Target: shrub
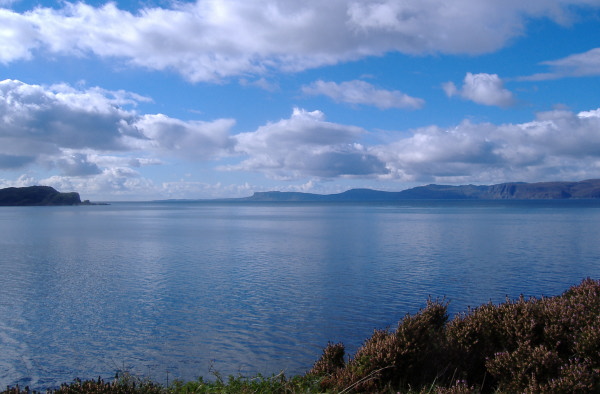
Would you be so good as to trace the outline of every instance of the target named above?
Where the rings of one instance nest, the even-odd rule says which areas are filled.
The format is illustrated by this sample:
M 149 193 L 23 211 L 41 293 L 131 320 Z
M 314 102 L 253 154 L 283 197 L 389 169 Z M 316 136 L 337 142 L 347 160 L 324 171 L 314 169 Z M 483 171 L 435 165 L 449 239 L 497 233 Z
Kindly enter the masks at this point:
M 345 346 L 341 343 L 333 344 L 329 343 L 323 352 L 322 356 L 317 361 L 308 373 L 308 375 L 324 376 L 333 374 L 339 369 L 344 367 L 345 363 L 344 357 L 345 355 Z
M 447 303 L 428 300 L 427 307 L 413 316 L 408 315 L 400 322 L 396 331 L 378 330 L 359 348 L 354 356 L 344 366 L 336 363 L 336 367 L 328 369 L 323 375 L 321 383 L 323 389 L 348 390 L 363 392 L 374 392 L 397 386 L 420 386 L 435 379 L 442 367 L 437 361 L 441 359 L 444 339 L 443 330 L 448 317 L 447 312 Z M 316 373 L 324 369 L 326 354 L 332 354 L 335 349 L 326 350 L 322 358 L 316 363 L 311 372 Z
M 323 390 L 363 392 L 380 392 L 394 389 L 407 390 L 428 390 L 433 386 L 440 392 L 450 393 L 477 392 L 600 392 L 600 281 L 587 278 L 558 297 L 509 300 L 499 305 L 489 303 L 457 315 L 448 323 L 447 303 L 429 300 L 426 307 L 413 316 L 407 315 L 399 324 L 396 331 L 376 330 L 347 363 L 341 365 L 334 349 L 326 350 L 313 369 L 313 373 L 322 376 L 321 385 Z M 343 345 L 338 344 L 336 349 L 343 349 Z

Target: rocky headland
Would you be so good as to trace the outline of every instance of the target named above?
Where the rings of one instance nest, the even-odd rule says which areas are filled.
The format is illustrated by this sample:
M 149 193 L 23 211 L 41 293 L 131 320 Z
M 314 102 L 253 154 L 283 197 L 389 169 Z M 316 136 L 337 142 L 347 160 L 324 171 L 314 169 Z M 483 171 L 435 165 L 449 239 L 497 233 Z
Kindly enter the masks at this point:
M 12 187 L 0 189 L 0 206 L 62 206 L 85 205 L 93 205 L 87 200 L 82 202 L 79 193 L 75 192 L 62 193 L 49 186 L 31 186 L 29 187 Z

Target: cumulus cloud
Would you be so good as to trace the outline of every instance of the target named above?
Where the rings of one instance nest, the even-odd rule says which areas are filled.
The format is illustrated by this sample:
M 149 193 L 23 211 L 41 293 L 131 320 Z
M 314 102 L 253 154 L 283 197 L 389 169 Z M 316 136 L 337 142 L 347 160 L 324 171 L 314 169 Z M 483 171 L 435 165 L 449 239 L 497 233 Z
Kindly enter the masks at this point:
M 541 80 L 556 79 L 566 77 L 571 77 L 594 76 L 600 75 L 600 48 L 595 48 L 583 53 L 574 54 L 564 58 L 556 60 L 542 62 L 543 65 L 549 66 L 552 70 L 552 72 L 535 74 L 531 76 L 521 77 L 520 80 Z
M 409 96 L 397 90 L 390 91 L 377 88 L 371 84 L 364 81 L 356 80 L 338 83 L 319 80 L 301 88 L 305 94 L 314 95 L 325 95 L 337 102 L 342 102 L 352 104 L 359 104 L 376 106 L 381 109 L 397 108 L 406 109 L 415 109 L 422 108 L 425 102 L 422 99 Z
M 94 163 L 89 161 L 87 156 L 83 154 L 79 153 L 75 153 L 71 155 L 66 155 L 58 159 L 57 162 L 58 167 L 62 170 L 62 173 L 66 176 L 82 176 L 95 175 L 101 173 L 100 168 Z
M 448 129 L 433 126 L 414 130 L 412 136 L 395 141 L 387 145 L 373 147 L 372 151 L 391 170 L 387 178 L 406 181 L 461 183 L 484 183 L 520 180 L 524 181 L 595 178 L 600 168 L 600 111 L 588 111 L 578 114 L 567 111 L 553 111 L 539 114 L 535 120 L 526 123 L 496 125 L 487 123 L 477 124 L 465 121 L 455 127 Z
M 113 168 L 133 168 L 161 164 L 164 157 L 203 160 L 213 159 L 228 154 L 233 148 L 229 132 L 234 123 L 232 119 L 219 119 L 212 121 L 185 121 L 158 114 L 138 114 L 135 109 L 137 103 L 150 99 L 135 94 L 122 91 L 109 91 L 98 88 L 78 90 L 67 85 L 55 85 L 49 86 L 31 85 L 15 80 L 0 81 L 0 169 L 20 169 L 36 164 L 47 168 L 60 170 L 62 177 L 83 177 L 98 176 Z
M 267 124 L 254 131 L 237 135 L 235 149 L 243 158 L 239 164 L 221 168 L 230 171 L 256 171 L 273 178 L 294 180 L 329 179 L 348 177 L 423 183 L 495 183 L 519 180 L 528 181 L 594 178 L 600 170 L 600 109 L 577 113 L 561 110 L 540 113 L 530 122 L 511 124 L 474 123 L 466 120 L 451 128 L 443 128 L 434 125 L 413 130 L 410 135 L 403 135 L 385 144 L 368 146 L 360 141 L 370 134 L 361 128 L 327 122 L 322 112 L 296 109 L 290 118 Z
M 598 6 L 597 2 L 582 0 L 481 1 L 409 0 L 309 0 L 301 2 L 274 0 L 243 1 L 201 0 L 194 2 L 173 2 L 171 8 L 147 7 L 134 12 L 119 9 L 115 2 L 96 7 L 82 3 L 65 3 L 60 9 L 38 7 L 23 14 L 6 9 L 0 9 L 0 62 L 6 63 L 47 53 L 78 56 L 116 57 L 136 66 L 157 70 L 173 70 L 191 81 L 216 81 L 233 76 L 261 75 L 271 70 L 296 71 L 352 60 L 393 51 L 412 54 L 442 53 L 457 54 L 475 54 L 493 51 L 502 47 L 511 39 L 524 33 L 525 23 L 530 18 L 548 17 L 560 23 L 567 21 L 571 11 L 580 5 Z
M 495 74 L 480 73 L 478 74 L 467 73 L 464 79 L 462 88 L 459 90 L 453 82 L 444 83 L 442 86 L 448 97 L 452 97 L 456 95 L 479 104 L 504 107 L 512 105 L 514 102 L 513 94 L 508 90 L 504 88 L 503 81 Z
M 126 149 L 123 137 L 128 136 L 139 139 L 139 134 L 131 125 L 137 116 L 131 111 L 121 109 L 119 105 L 124 102 L 124 93 L 109 97 L 102 91 L 98 89 L 83 91 L 76 91 L 63 85 L 44 87 L 37 85 L 30 85 L 14 80 L 0 81 L 0 142 L 0 153 L 5 154 L 30 156 L 34 154 L 39 155 L 52 155 L 58 153 L 62 148 L 110 150 L 116 151 Z
M 232 135 L 234 120 L 194 121 L 178 119 L 159 114 L 138 114 L 134 103 L 146 99 L 127 92 L 111 92 L 96 88 L 79 90 L 63 85 L 41 86 L 8 80 L 0 82 L 0 169 L 13 172 L 39 166 L 54 174 L 41 180 L 27 174 L 10 184 L 0 179 L 0 185 L 16 186 L 40 182 L 62 190 L 75 190 L 91 196 L 109 192 L 116 198 L 122 197 L 163 195 L 174 196 L 191 189 L 214 194 L 248 190 L 229 186 L 180 181 L 157 184 L 144 176 L 144 167 L 164 164 L 172 160 L 206 160 L 226 171 L 256 172 L 271 178 L 306 181 L 346 178 L 376 179 L 402 182 L 471 183 L 492 183 L 518 180 L 527 181 L 562 179 L 582 179 L 596 177 L 600 169 L 600 108 L 577 113 L 561 110 L 540 113 L 529 122 L 514 124 L 474 123 L 466 120 L 451 128 L 432 126 L 415 129 L 383 144 L 369 145 L 375 134 L 359 127 L 329 122 L 321 111 L 294 110 L 289 118 L 267 123 L 252 131 Z M 227 165 L 217 162 L 227 157 Z
M 230 130 L 234 123 L 232 119 L 219 119 L 212 121 L 182 120 L 159 114 L 139 114 L 136 109 L 138 102 L 149 102 L 149 98 L 125 91 L 110 91 L 99 88 L 77 89 L 65 84 L 47 86 L 27 84 L 16 80 L 0 81 L 0 171 L 21 171 L 35 174 L 38 169 L 55 174 L 42 180 L 31 175 L 12 182 L 0 180 L 0 185 L 11 186 L 24 186 L 41 183 L 53 186 L 60 190 L 76 190 L 86 195 L 110 194 L 127 198 L 131 196 L 158 195 L 165 192 L 165 188 L 144 177 L 140 171 L 147 166 L 164 164 L 170 160 L 184 160 L 201 161 L 217 159 L 233 152 L 233 140 L 230 136 Z
M 223 168 L 230 170 L 258 171 L 276 179 L 294 179 L 309 176 L 324 177 L 367 176 L 386 173 L 385 165 L 356 142 L 357 138 L 367 132 L 361 128 L 327 122 L 323 113 L 319 111 L 310 112 L 295 108 L 291 117 L 260 127 L 255 131 L 236 135 L 236 151 L 248 157 L 238 165 Z
M 161 114 L 155 115 L 144 115 L 135 124 L 149 140 L 137 140 L 141 149 L 159 149 L 163 154 L 179 156 L 195 160 L 205 160 L 227 154 L 233 147 L 233 142 L 228 133 L 235 123 L 234 119 L 220 119 L 212 122 L 194 121 L 184 121 Z

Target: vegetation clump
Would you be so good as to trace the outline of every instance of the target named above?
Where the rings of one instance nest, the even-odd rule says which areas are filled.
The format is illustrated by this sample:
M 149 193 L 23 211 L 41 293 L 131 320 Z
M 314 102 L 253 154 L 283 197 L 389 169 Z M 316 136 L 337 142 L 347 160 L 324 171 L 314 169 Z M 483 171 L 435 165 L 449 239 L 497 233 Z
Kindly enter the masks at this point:
M 117 374 L 114 380 L 106 382 L 100 377 L 96 380 L 87 380 L 83 381 L 78 378 L 69 384 L 64 383 L 58 389 L 45 391 L 48 394 L 79 394 L 83 393 L 90 394 L 136 394 L 140 393 L 149 394 L 160 394 L 165 392 L 162 386 L 151 381 L 142 379 L 126 374 L 120 377 Z M 23 390 L 18 386 L 12 388 L 8 388 L 1 394 L 24 394 L 37 393 L 36 391 L 32 391 L 26 386 Z
M 216 381 L 177 382 L 165 387 L 150 382 L 121 378 L 106 384 L 101 379 L 64 385 L 53 393 L 310 393 L 393 393 L 397 392 L 418 393 L 585 393 L 600 392 L 600 281 L 588 278 L 559 296 L 512 300 L 496 305 L 489 303 L 457 315 L 450 321 L 447 310 L 448 304 L 445 300 L 428 300 L 426 307 L 415 314 L 404 317 L 395 330 L 377 330 L 363 344 L 352 357 L 346 358 L 344 344 L 329 343 L 322 355 L 305 375 L 287 378 L 282 374 L 271 377 L 258 376 L 254 378 L 230 377 L 227 381 L 218 375 Z M 8 394 L 21 394 L 25 392 L 17 387 L 2 392 Z
M 600 280 L 586 279 L 560 296 L 554 297 L 508 300 L 500 305 L 486 304 L 458 315 L 449 322 L 446 301 L 429 300 L 426 307 L 413 316 L 407 315 L 394 331 L 376 331 L 348 361 L 340 366 L 339 358 L 344 346 L 330 344 L 308 375 L 321 376 L 321 390 L 335 392 L 390 392 L 394 390 L 423 390 L 433 387 L 440 392 L 482 392 L 581 393 L 600 392 Z
M 162 386 L 151 381 L 139 378 L 126 374 L 108 382 L 101 379 L 83 381 L 77 378 L 69 384 L 62 384 L 59 389 L 47 390 L 45 394 L 187 394 L 197 394 L 220 393 L 224 394 L 293 393 L 316 393 L 320 391 L 317 382 L 304 376 L 288 378 L 283 373 L 270 377 L 265 377 L 261 375 L 251 378 L 229 376 L 225 381 L 218 373 L 215 381 L 206 381 L 202 378 L 188 382 L 176 381 L 167 386 Z M 27 387 L 23 389 L 17 386 L 5 390 L 0 394 L 41 394 L 41 392 L 32 391 Z

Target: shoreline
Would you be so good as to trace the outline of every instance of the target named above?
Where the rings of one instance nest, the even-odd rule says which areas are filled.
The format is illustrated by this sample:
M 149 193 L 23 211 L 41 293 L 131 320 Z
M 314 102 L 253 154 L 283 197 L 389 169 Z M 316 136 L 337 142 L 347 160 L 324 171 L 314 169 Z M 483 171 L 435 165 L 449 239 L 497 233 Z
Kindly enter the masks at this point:
M 58 388 L 44 389 L 38 392 L 58 393 L 81 392 L 181 393 L 186 392 L 238 392 L 233 390 L 240 387 L 245 393 L 259 388 L 264 392 L 298 392 L 377 392 L 393 390 L 404 392 L 409 388 L 422 390 L 428 387 L 436 387 L 439 392 L 468 392 L 575 391 L 591 392 L 600 388 L 600 336 L 596 326 L 600 321 L 600 280 L 587 278 L 558 296 L 511 300 L 498 304 L 487 303 L 458 314 L 449 320 L 446 300 L 428 300 L 426 307 L 413 315 L 407 315 L 400 321 L 396 330 L 376 330 L 353 355 L 346 355 L 344 345 L 330 343 L 306 374 L 288 378 L 283 375 L 224 378 L 216 373 L 214 383 L 200 378 L 196 381 L 182 382 L 178 381 L 163 385 L 125 374 L 108 383 L 102 379 L 81 381 L 77 379 Z M 29 388 L 11 387 L 0 394 L 19 394 L 30 392 Z

